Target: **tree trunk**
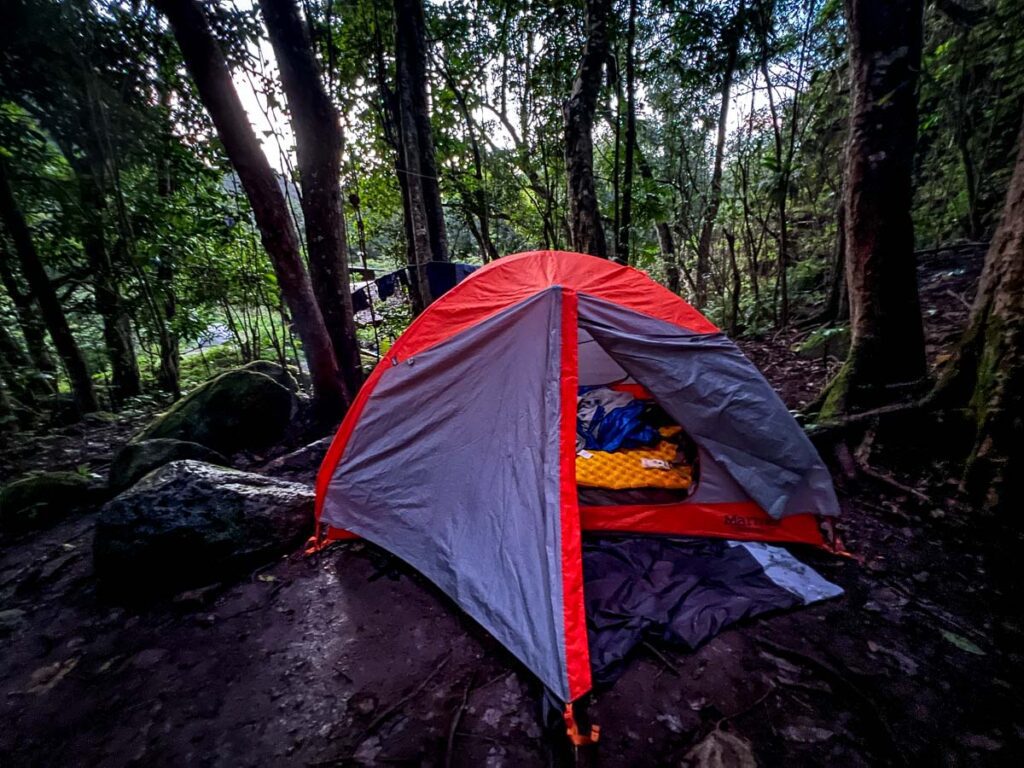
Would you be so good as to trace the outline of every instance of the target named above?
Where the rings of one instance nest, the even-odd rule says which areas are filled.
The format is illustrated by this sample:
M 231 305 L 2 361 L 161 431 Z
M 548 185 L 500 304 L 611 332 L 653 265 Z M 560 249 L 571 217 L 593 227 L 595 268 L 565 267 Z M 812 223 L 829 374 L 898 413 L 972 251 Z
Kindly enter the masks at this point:
M 917 125 L 917 82 L 922 50 L 922 0 L 894 4 L 883 0 L 847 0 L 851 81 L 851 122 L 847 146 L 844 184 L 846 276 L 850 302 L 852 339 L 848 359 L 827 392 L 821 414 L 828 416 L 878 406 L 927 374 L 914 256 L 914 236 L 911 216 L 913 160 Z
M 975 440 L 965 467 L 964 485 L 971 494 L 983 500 L 987 508 L 1006 513 L 1017 509 L 1022 497 L 1022 476 L 1021 447 L 1024 443 L 1024 127 L 1022 123 L 1015 169 L 1009 186 L 1001 219 L 990 245 L 968 324 L 948 373 L 938 384 L 932 400 L 941 407 L 966 408 L 974 424 Z
M 788 174 L 783 167 L 785 160 L 783 152 L 782 132 L 768 70 L 767 59 L 763 58 L 761 64 L 761 71 L 765 80 L 775 145 L 775 155 L 779 178 L 777 193 L 778 230 L 777 237 L 778 247 L 777 266 L 776 297 L 781 305 L 779 311 L 775 312 L 778 324 L 785 327 L 789 320 L 788 272 L 789 258 L 788 217 L 787 209 L 788 197 Z
M 678 295 L 681 290 L 680 268 L 676 254 L 670 226 L 667 222 L 659 222 L 656 227 L 664 272 L 667 286 L 669 290 Z
M 481 256 L 484 263 L 496 260 L 499 256 L 490 231 L 490 206 L 486 192 L 482 153 L 477 136 L 477 127 L 470 110 L 464 93 L 445 66 L 442 73 L 455 98 L 466 127 L 466 133 L 473 159 L 475 186 L 471 194 L 464 194 L 463 198 L 469 209 L 473 211 L 479 223 L 478 227 L 472 220 L 472 216 L 468 217 L 471 229 L 481 248 Z
M 294 131 L 310 274 L 317 301 L 333 345 L 338 364 L 349 392 L 355 393 L 362 384 L 361 359 L 357 340 L 350 286 L 346 230 L 342 205 L 340 172 L 343 138 L 338 114 L 325 90 L 309 37 L 294 0 L 260 0 L 260 5 L 277 61 Z
M 415 266 L 418 262 L 417 254 L 429 249 L 429 240 L 423 233 L 422 223 L 418 226 L 413 216 L 413 203 L 420 200 L 421 195 L 410 191 L 409 184 L 411 177 L 407 172 L 401 122 L 400 96 L 388 85 L 387 66 L 385 59 L 385 48 L 375 5 L 374 10 L 374 70 L 380 102 L 379 111 L 382 131 L 387 142 L 395 151 L 395 169 L 402 201 L 403 224 L 406 241 L 406 264 Z M 418 280 L 418 270 L 412 277 L 409 294 L 413 316 L 422 312 L 426 305 Z M 425 217 L 420 203 L 417 207 L 417 221 L 422 222 Z M 396 67 L 396 81 L 402 72 Z
M 13 433 L 19 431 L 18 415 L 15 405 L 8 393 L 3 381 L 2 377 L 0 377 L 0 433 Z
M 722 97 L 720 107 L 713 170 L 707 206 L 698 243 L 696 266 L 696 291 L 695 302 L 698 308 L 703 308 L 707 301 L 707 281 L 710 269 L 710 253 L 714 227 L 721 201 L 723 166 L 730 98 L 733 76 L 735 70 L 741 33 L 741 18 L 745 11 L 742 1 L 728 33 L 729 36 L 727 58 L 723 76 Z
M 439 190 L 438 175 L 434 151 L 427 90 L 425 20 L 422 0 L 394 0 L 398 145 L 405 177 L 403 198 L 411 244 L 411 262 L 415 267 L 412 296 L 414 313 L 418 314 L 433 301 L 428 279 L 426 265 L 431 261 L 448 261 L 446 228 Z
M 617 234 L 616 256 L 618 260 L 626 264 L 630 263 L 630 238 L 632 222 L 632 213 L 635 147 L 637 138 L 636 105 L 635 43 L 637 4 L 636 0 L 630 0 L 627 28 L 626 73 L 626 121 L 624 159 L 624 173 L 622 189 L 622 203 Z
M 185 63 L 251 204 L 264 247 L 273 263 L 282 295 L 287 303 L 303 346 L 314 388 L 314 394 L 325 417 L 338 415 L 349 402 L 349 394 L 340 375 L 332 344 L 299 252 L 299 243 L 280 185 L 259 144 L 233 85 L 229 68 L 197 0 L 155 0 L 155 5 L 168 18 L 182 53 Z
M 819 319 L 830 324 L 849 319 L 849 301 L 847 296 L 845 272 L 846 253 L 845 234 L 845 227 L 846 215 L 841 192 L 839 201 L 836 207 L 837 232 L 833 250 L 833 262 L 825 304 Z
M 80 411 L 84 413 L 98 410 L 98 404 L 91 378 L 80 350 L 74 338 L 55 291 L 35 248 L 25 219 L 17 205 L 8 179 L 6 162 L 0 157 L 0 217 L 12 241 L 20 262 L 22 272 L 33 296 L 39 305 L 42 317 L 56 349 L 63 362 L 69 376 L 76 405 Z
M 413 104 L 408 63 L 409 53 L 406 49 L 401 29 L 404 25 L 396 20 L 396 69 L 398 112 L 398 131 L 401 172 L 404 177 L 403 204 L 411 255 L 410 264 L 413 268 L 410 283 L 413 314 L 417 317 L 434 299 L 429 284 L 426 265 L 432 260 L 431 239 L 422 178 L 418 171 L 421 166 L 418 137 L 413 116 Z M 400 9 L 396 0 L 396 15 Z
M 609 0 L 586 0 L 586 40 L 570 97 L 563 106 L 565 130 L 565 158 L 568 187 L 569 223 L 572 247 L 577 251 L 604 258 L 609 257 L 598 204 L 594 176 L 592 129 L 596 106 L 601 87 L 603 70 L 609 48 L 608 18 L 611 4 Z
M 426 26 L 423 0 L 396 0 L 396 9 L 400 8 L 403 18 L 398 24 L 403 30 L 404 50 L 407 55 L 405 62 L 409 77 L 407 81 L 411 88 L 412 105 L 420 158 L 419 171 L 428 221 L 432 261 L 449 261 L 445 216 L 439 188 L 440 176 L 436 161 L 428 92 Z
M 37 394 L 46 395 L 45 391 L 39 392 L 37 383 L 41 381 L 32 366 L 29 358 L 14 335 L 10 333 L 4 324 L 0 321 L 0 381 L 5 384 L 13 396 L 26 403 L 31 404 L 35 402 Z
M 725 235 L 727 242 L 728 255 L 731 278 L 730 305 L 730 310 L 728 318 L 729 335 L 735 335 L 739 329 L 740 302 L 742 286 L 741 276 L 735 252 L 735 236 L 733 232 L 726 230 Z
M 156 273 L 156 287 L 155 296 L 151 296 L 154 306 L 154 322 L 157 328 L 160 352 L 160 358 L 157 376 L 158 386 L 176 399 L 180 396 L 180 351 L 179 340 L 172 326 L 177 310 L 177 299 L 174 288 L 175 254 L 169 244 L 161 244 L 159 252 L 159 261 Z M 157 194 L 166 201 L 170 200 L 175 188 L 172 155 L 174 138 L 171 111 L 171 91 L 166 70 L 169 66 L 164 55 L 159 58 L 158 68 L 161 73 L 158 88 L 159 113 L 162 134 L 159 153 L 156 159 Z
M 115 407 L 120 406 L 126 399 L 141 394 L 141 381 L 133 339 L 131 323 L 121 295 L 118 278 L 107 245 L 104 229 L 105 190 L 101 170 L 69 152 L 64 152 L 76 175 L 83 221 L 81 232 L 82 245 L 90 267 L 96 310 L 102 321 L 104 344 L 111 367 L 110 399 Z
M 46 345 L 46 328 L 40 321 L 36 303 L 31 295 L 22 291 L 15 276 L 12 261 L 13 256 L 9 254 L 4 244 L 0 241 L 0 278 L 15 307 L 18 323 L 25 341 L 28 353 L 33 365 L 43 376 L 51 393 L 56 391 L 53 380 L 57 372 L 57 367 Z

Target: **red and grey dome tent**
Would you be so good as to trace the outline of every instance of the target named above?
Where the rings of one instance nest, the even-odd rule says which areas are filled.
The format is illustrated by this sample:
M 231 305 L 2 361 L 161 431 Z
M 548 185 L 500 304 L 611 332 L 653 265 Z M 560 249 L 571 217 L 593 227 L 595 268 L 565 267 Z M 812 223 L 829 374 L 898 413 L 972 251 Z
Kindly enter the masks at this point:
M 480 269 L 434 303 L 412 323 L 370 375 L 345 418 L 321 468 L 317 484 L 316 511 L 320 540 L 360 536 L 399 556 L 430 579 L 524 663 L 557 696 L 570 703 L 591 689 L 581 556 L 581 531 L 616 531 L 824 545 L 818 518 L 839 513 L 831 478 L 816 451 L 764 377 L 716 327 L 692 307 L 638 270 L 574 252 L 538 251 L 504 257 Z M 685 500 L 667 504 L 579 507 L 575 475 L 577 387 L 614 381 L 639 384 L 697 444 L 700 472 L 697 486 Z

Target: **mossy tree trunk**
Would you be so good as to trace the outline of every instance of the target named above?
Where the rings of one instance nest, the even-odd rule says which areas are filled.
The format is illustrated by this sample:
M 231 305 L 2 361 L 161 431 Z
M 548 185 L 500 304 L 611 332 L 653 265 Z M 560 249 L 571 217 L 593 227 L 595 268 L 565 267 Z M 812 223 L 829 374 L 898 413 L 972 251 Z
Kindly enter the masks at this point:
M 826 418 L 881 406 L 924 378 L 927 371 L 914 256 L 914 235 L 911 217 L 913 161 L 917 128 L 917 85 L 921 62 L 923 15 L 923 0 L 895 3 L 884 0 L 846 0 L 850 44 L 851 120 L 847 143 L 844 185 L 845 266 L 851 317 L 852 343 L 848 359 L 825 393 L 821 416 Z
M 1016 163 L 1000 221 L 990 245 L 968 325 L 946 375 L 942 377 L 933 395 L 934 405 L 941 408 L 965 409 L 973 425 L 975 439 L 965 465 L 964 486 L 990 509 L 1007 511 L 1022 499 L 1022 447 L 1024 443 L 1024 129 L 1022 125 Z

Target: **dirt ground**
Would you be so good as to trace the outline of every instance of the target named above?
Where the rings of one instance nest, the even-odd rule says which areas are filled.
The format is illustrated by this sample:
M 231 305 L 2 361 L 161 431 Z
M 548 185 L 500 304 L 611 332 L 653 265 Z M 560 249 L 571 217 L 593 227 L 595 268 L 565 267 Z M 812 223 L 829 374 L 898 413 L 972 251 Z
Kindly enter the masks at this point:
M 553 765 L 560 757 L 541 725 L 539 687 L 515 660 L 420 577 L 368 544 L 341 544 L 309 558 L 297 553 L 236 582 L 193 591 L 142 610 L 105 602 L 95 589 L 91 561 L 94 512 L 1 545 L 0 574 L 0 766 L 507 765 Z M 709 738 L 741 747 L 726 764 L 740 764 L 747 748 L 759 765 L 1019 765 L 1024 752 L 1024 669 L 1019 584 L 1020 535 L 982 519 L 956 497 L 955 468 L 896 455 L 885 469 L 914 492 L 898 490 L 892 483 L 836 478 L 845 514 L 839 530 L 857 561 L 800 549 L 796 554 L 846 590 L 844 597 L 809 608 L 762 618 L 731 628 L 691 655 L 669 647 L 642 647 L 616 685 L 595 695 L 589 713 L 602 727 L 600 766 L 698 765 Z M 80 426 L 4 446 L 0 467 L 6 476 L 34 467 L 72 468 L 88 460 L 98 470 L 133 424 Z M 932 359 L 942 355 L 962 323 L 980 260 L 929 260 L 922 283 Z M 799 360 L 789 350 L 797 332 L 742 344 L 795 409 L 812 400 L 827 373 L 827 362 Z

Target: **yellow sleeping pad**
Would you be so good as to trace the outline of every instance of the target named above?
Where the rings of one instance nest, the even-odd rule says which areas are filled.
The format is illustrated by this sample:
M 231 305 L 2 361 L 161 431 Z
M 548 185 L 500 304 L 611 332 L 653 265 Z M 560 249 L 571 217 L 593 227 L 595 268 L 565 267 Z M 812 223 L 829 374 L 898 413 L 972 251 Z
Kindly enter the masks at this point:
M 633 488 L 687 489 L 691 486 L 692 480 L 691 468 L 687 465 L 670 465 L 676 455 L 677 447 L 674 443 L 663 441 L 655 446 L 610 452 L 598 451 L 582 451 L 576 455 L 575 465 L 577 485 L 617 490 Z M 663 435 L 679 430 L 676 428 L 672 430 L 661 430 Z

